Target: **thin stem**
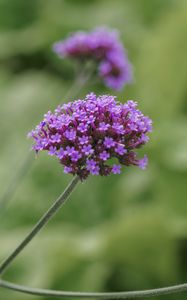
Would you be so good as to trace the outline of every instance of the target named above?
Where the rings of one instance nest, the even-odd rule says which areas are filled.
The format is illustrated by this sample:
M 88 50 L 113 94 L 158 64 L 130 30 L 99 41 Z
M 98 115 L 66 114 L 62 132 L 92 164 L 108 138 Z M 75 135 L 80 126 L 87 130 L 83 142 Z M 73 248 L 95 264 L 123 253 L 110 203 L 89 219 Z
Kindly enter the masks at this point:
M 7 188 L 4 193 L 0 199 L 0 214 L 1 214 L 3 210 L 12 197 L 15 191 L 18 184 L 21 180 L 23 178 L 24 178 L 29 169 L 30 166 L 33 161 L 34 155 L 33 153 L 29 151 L 26 156 L 17 172 L 12 178 Z
M 70 298 L 68 297 L 81 298 L 89 298 L 112 299 L 126 299 L 141 298 L 146 297 L 157 296 L 169 294 L 179 293 L 183 292 L 187 290 L 187 284 L 183 284 L 166 287 L 156 289 L 142 290 L 136 291 L 118 292 L 104 293 L 80 292 L 52 290 L 46 289 L 32 288 L 25 286 L 20 285 L 9 282 L 8 281 L 0 280 L 0 286 L 4 288 L 13 290 L 18 292 L 40 296 L 48 296 L 59 297 L 64 298 L 62 297 Z
M 15 175 L 11 179 L 9 184 L 4 193 L 0 198 L 0 213 L 1 215 L 3 211 L 11 200 L 16 190 L 18 185 L 22 180 L 32 165 L 33 161 L 34 161 L 33 157 L 33 153 L 30 151 L 26 154 L 25 158 L 19 168 Z M 70 88 L 67 92 L 64 97 L 65 99 L 70 98 L 77 96 L 86 83 L 89 81 L 93 73 L 85 68 L 83 68 L 82 72 L 77 72 L 76 78 L 74 82 Z
M 92 70 L 88 70 L 85 68 L 83 68 L 82 73 L 81 71 L 80 73 L 78 69 L 77 72 L 76 79 L 71 87 L 68 91 L 65 96 L 66 99 L 73 97 L 71 96 L 75 97 L 77 96 L 84 86 L 90 79 L 92 75 Z
M 79 181 L 79 177 L 75 176 L 65 190 L 59 197 L 52 205 L 48 210 L 41 218 L 34 227 L 31 231 L 25 238 L 18 246 L 8 257 L 8 258 L 4 260 L 0 266 L 0 275 L 2 274 L 13 261 L 23 250 L 27 245 L 38 233 L 48 222 L 56 213 L 65 202 L 68 198 L 76 186 Z

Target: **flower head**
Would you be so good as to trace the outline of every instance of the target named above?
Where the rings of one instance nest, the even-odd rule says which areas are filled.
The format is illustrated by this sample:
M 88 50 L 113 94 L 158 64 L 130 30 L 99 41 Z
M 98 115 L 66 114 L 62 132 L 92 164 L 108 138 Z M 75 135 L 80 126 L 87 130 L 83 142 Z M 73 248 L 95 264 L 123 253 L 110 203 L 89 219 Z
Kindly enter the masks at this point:
M 91 31 L 92 32 L 86 32 L 80 31 L 76 32 L 63 41 L 60 41 L 54 44 L 53 48 L 54 52 L 58 54 L 58 56 L 62 58 L 66 57 L 78 59 L 82 61 L 87 59 L 92 60 L 96 63 L 96 67 L 98 68 L 98 74 L 103 80 L 106 86 L 118 90 L 122 89 L 124 85 L 132 81 L 132 68 L 130 64 L 125 50 L 122 44 L 119 39 L 119 34 L 117 30 L 112 30 L 102 27 Z
M 82 179 L 87 178 L 89 174 L 105 176 L 111 174 L 120 174 L 122 165 L 127 166 L 133 165 L 138 166 L 142 169 L 146 168 L 147 160 L 147 156 L 138 160 L 135 150 L 148 142 L 148 138 L 147 133 L 151 131 L 152 127 L 152 121 L 147 117 L 143 115 L 141 111 L 137 109 L 137 103 L 130 100 L 123 104 L 117 101 L 115 97 L 109 95 L 97 96 L 91 93 L 83 100 L 77 100 L 63 105 L 53 113 L 48 113 L 44 116 L 44 120 L 28 135 L 36 141 L 33 148 L 36 152 L 43 150 L 47 150 L 49 155 L 56 156 L 64 167 L 64 172 L 78 175 Z M 111 164 L 111 159 L 116 160 L 117 164 Z M 88 122 L 91 119 L 95 121 Z

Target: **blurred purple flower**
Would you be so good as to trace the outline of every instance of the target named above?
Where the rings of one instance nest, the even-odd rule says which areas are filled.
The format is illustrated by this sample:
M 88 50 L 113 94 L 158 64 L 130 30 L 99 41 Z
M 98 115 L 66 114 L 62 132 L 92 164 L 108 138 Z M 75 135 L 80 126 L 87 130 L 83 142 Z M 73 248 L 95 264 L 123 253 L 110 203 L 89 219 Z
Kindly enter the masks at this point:
M 117 30 L 112 30 L 108 28 L 104 27 L 100 27 L 88 32 L 79 31 L 74 33 L 70 36 L 64 40 L 57 42 L 53 45 L 53 50 L 58 56 L 62 58 L 66 57 L 79 59 L 80 61 L 93 60 L 98 68 L 98 72 L 99 76 L 104 80 L 105 85 L 113 89 L 119 90 L 123 88 L 125 84 L 131 83 L 133 77 L 132 72 L 132 67 L 129 61 L 125 50 L 119 38 L 119 34 Z

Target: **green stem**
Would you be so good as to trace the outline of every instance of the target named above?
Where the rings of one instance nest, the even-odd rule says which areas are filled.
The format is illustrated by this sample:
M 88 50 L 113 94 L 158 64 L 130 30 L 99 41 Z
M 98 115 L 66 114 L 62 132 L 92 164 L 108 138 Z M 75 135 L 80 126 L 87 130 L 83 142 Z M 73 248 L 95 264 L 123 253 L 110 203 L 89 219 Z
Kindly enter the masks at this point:
M 91 76 L 93 75 L 92 70 L 87 70 L 87 68 L 83 68 L 83 69 L 80 73 L 78 68 L 78 71 L 77 69 L 76 79 L 71 87 L 66 94 L 64 98 L 66 98 L 68 101 L 68 98 L 76 97 L 82 89 L 86 83 L 90 80 Z
M 23 160 L 23 161 L 20 167 L 16 173 L 12 178 L 7 188 L 4 193 L 0 199 L 0 213 L 1 215 L 3 211 L 10 200 L 13 197 L 14 193 L 15 192 L 19 182 L 20 182 L 22 178 L 24 178 L 28 171 L 29 171 L 29 167 L 30 167 L 34 159 L 34 153 L 29 151 Z
M 112 299 L 126 299 L 141 298 L 145 297 L 158 296 L 183 292 L 187 290 L 187 284 L 183 284 L 166 287 L 155 289 L 144 290 L 136 291 L 118 292 L 104 293 L 80 292 L 51 290 L 47 289 L 32 288 L 25 286 L 20 285 L 9 282 L 8 281 L 0 280 L 0 286 L 4 288 L 13 290 L 18 292 L 40 296 L 44 296 L 59 297 L 64 298 L 62 297 L 70 298 L 68 297 L 81 298 L 89 298 Z
M 31 241 L 37 234 L 49 221 L 56 213 L 65 202 L 68 198 L 76 186 L 79 181 L 79 177 L 75 176 L 66 189 L 52 205 L 48 210 L 41 218 L 31 231 L 25 238 L 11 254 L 4 261 L 0 266 L 0 275 L 2 274 L 13 261 L 23 250 Z

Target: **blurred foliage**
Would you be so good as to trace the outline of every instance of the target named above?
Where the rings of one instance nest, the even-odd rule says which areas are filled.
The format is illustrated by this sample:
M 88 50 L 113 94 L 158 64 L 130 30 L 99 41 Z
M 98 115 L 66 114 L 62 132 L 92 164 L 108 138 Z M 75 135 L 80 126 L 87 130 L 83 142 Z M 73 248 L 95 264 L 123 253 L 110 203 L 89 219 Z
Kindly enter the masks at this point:
M 120 99 L 137 99 L 142 110 L 154 120 L 154 131 L 149 145 L 143 150 L 149 153 L 150 163 L 146 172 L 135 168 L 127 169 L 122 175 L 105 178 L 92 178 L 79 186 L 69 202 L 15 262 L 4 277 L 16 282 L 38 287 L 78 290 L 109 291 L 153 288 L 187 281 L 187 100 L 187 66 L 186 62 L 187 44 L 187 1 L 183 0 L 116 0 L 80 0 L 34 0 L 30 1 L 18 0 L 0 0 L 0 136 L 1 140 L 0 155 L 0 181 L 2 194 L 16 170 L 27 154 L 30 144 L 26 138 L 26 133 L 36 125 L 46 111 L 54 108 L 59 102 L 69 100 L 62 98 L 74 82 L 73 63 L 66 61 L 59 61 L 51 51 L 51 44 L 74 30 L 93 28 L 102 24 L 119 29 L 130 58 L 134 66 L 135 83 L 118 94 Z M 70 177 L 63 174 L 60 165 L 42 153 L 35 162 L 20 185 L 7 209 L 0 214 L 0 254 L 1 260 L 13 249 L 68 183 Z M 0 299 L 40 299 L 36 297 L 17 294 L 10 291 L 0 290 Z M 98 93 L 113 93 L 102 86 L 89 83 L 78 96 L 84 96 L 86 92 L 93 90 Z M 186 295 L 162 296 L 158 299 L 186 299 Z

